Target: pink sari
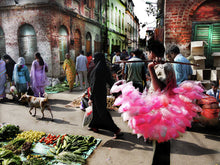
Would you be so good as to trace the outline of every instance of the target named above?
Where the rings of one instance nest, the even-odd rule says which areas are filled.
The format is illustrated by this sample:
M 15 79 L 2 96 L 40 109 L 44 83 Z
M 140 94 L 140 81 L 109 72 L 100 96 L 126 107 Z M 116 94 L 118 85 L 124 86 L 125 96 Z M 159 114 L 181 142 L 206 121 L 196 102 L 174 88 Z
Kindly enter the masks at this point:
M 44 64 L 42 67 L 37 60 L 34 60 L 32 64 L 30 78 L 31 76 L 31 83 L 32 89 L 34 92 L 34 96 L 37 97 L 40 95 L 42 97 L 45 91 L 45 89 L 44 91 L 45 86 L 49 85 L 49 83 L 48 79 L 46 75 L 45 68 L 49 66 L 45 63 Z

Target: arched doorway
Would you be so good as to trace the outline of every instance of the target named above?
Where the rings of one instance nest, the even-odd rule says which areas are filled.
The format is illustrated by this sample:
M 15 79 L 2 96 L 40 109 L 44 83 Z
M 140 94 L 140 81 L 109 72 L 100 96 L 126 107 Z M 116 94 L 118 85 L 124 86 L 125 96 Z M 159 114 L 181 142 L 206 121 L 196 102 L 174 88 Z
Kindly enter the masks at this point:
M 6 53 L 5 42 L 5 37 L 4 32 L 0 26 L 0 56 L 4 55 Z
M 65 55 L 68 51 L 68 32 L 66 27 L 62 25 L 59 29 L 59 48 L 60 62 L 63 62 L 65 59 Z
M 92 41 L 91 34 L 88 32 L 87 31 L 86 38 L 86 55 L 88 52 L 92 52 L 92 50 L 91 46 L 92 42 L 90 41 Z
M 34 59 L 34 55 L 37 50 L 37 42 L 36 33 L 32 25 L 28 24 L 23 24 L 19 29 L 18 33 L 18 37 L 19 55 L 20 57 L 24 57 L 26 62 L 26 64 L 31 64 Z
M 98 34 L 96 34 L 94 44 L 94 54 L 96 52 L 100 52 L 101 50 L 101 45 L 100 38 Z
M 81 34 L 79 30 L 77 29 L 74 34 L 74 39 L 75 43 L 74 41 L 75 56 L 76 58 L 78 56 L 80 52 L 82 47 L 81 40 Z

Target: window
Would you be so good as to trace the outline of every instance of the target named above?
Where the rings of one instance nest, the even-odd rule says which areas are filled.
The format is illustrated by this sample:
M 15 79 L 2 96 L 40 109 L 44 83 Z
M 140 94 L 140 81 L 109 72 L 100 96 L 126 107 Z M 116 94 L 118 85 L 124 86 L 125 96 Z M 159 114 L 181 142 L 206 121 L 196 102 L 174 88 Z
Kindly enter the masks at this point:
M 84 5 L 85 3 L 88 8 L 92 8 L 92 0 L 84 0 Z
M 121 11 L 119 9 L 119 13 L 118 24 L 119 28 L 121 28 Z
M 117 7 L 115 7 L 115 26 L 117 26 Z
M 114 8 L 112 3 L 111 6 L 111 22 L 113 25 L 114 21 L 114 14 L 113 16 L 114 12 Z
M 99 10 L 99 0 L 95 0 L 95 12 L 97 12 L 98 14 Z
M 68 34 L 67 30 L 65 26 L 61 26 L 59 30 L 59 48 L 60 62 L 63 62 L 65 59 L 65 54 L 68 53 Z
M 5 54 L 6 53 L 5 44 L 5 37 L 4 32 L 0 26 L 0 56 Z
M 124 12 L 122 15 L 122 31 L 124 31 Z
M 33 27 L 34 26 L 32 26 L 28 24 L 24 24 L 19 28 L 18 35 L 19 54 L 20 57 L 24 57 L 26 62 L 26 64 L 31 64 L 34 59 L 34 55 L 37 50 L 37 40 L 35 31 Z

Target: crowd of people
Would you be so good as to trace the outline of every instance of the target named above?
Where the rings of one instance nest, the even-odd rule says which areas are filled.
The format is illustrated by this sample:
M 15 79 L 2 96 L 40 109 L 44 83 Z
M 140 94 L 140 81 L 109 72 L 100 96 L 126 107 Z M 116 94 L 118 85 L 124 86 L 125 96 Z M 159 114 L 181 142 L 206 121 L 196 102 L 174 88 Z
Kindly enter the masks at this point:
M 6 96 L 6 91 L 5 93 L 6 88 L 10 88 L 11 86 L 15 86 L 17 92 L 13 94 L 13 100 L 18 101 L 21 96 L 27 92 L 30 87 L 33 92 L 34 97 L 42 97 L 45 92 L 45 86 L 49 85 L 49 82 L 47 77 L 46 72 L 48 72 L 48 66 L 41 56 L 40 52 L 36 52 L 34 56 L 35 56 L 35 60 L 32 63 L 30 73 L 26 63 L 25 65 L 25 60 L 23 57 L 19 57 L 17 61 L 17 63 L 8 55 L 7 54 L 2 57 L 0 57 L 0 75 L 1 79 L 0 80 L 0 96 L 1 100 L 0 101 L 3 102 L 8 101 L 8 99 Z M 9 86 L 4 85 L 9 83 Z
M 163 44 L 158 41 L 152 41 L 148 48 L 148 54 L 139 49 L 132 51 L 128 54 L 126 50 L 121 51 L 117 50 L 111 55 L 110 68 L 106 56 L 102 53 L 95 53 L 93 56 L 90 52 L 85 56 L 83 50 L 76 58 L 76 62 L 72 61 L 70 54 L 66 54 L 66 58 L 63 64 L 63 69 L 65 73 L 67 81 L 69 85 L 69 91 L 72 92 L 75 83 L 80 83 L 80 90 L 86 90 L 86 93 L 82 96 L 83 111 L 87 106 L 92 106 L 93 112 L 93 118 L 89 125 L 89 129 L 95 132 L 99 132 L 99 129 L 103 129 L 108 130 L 114 133 L 114 138 L 116 138 L 123 135 L 120 128 L 115 124 L 109 112 L 106 107 L 107 91 L 107 87 L 111 88 L 116 81 L 122 79 L 128 82 L 132 82 L 133 86 L 142 93 L 147 91 L 150 94 L 159 91 L 164 91 L 169 95 L 172 90 L 186 80 L 189 80 L 192 73 L 192 69 L 190 65 L 185 65 L 178 63 L 166 63 L 164 56 L 164 52 L 166 55 L 166 60 L 185 63 L 190 63 L 180 52 L 178 46 L 174 45 L 169 48 L 166 52 Z M 48 66 L 41 56 L 41 55 L 38 51 L 35 55 L 35 59 L 32 63 L 30 74 L 23 57 L 19 57 L 17 63 L 8 55 L 3 56 L 3 58 L 0 57 L 0 97 L 3 102 L 7 99 L 4 91 L 5 89 L 5 83 L 8 81 L 17 88 L 18 93 L 18 97 L 27 92 L 28 87 L 32 87 L 35 97 L 43 97 L 48 81 L 46 74 L 48 71 Z M 169 159 L 163 160 L 157 156 L 162 154 L 169 158 L 170 154 L 170 141 L 162 143 L 154 142 L 154 155 L 153 164 L 170 164 Z M 215 96 L 220 94 L 216 89 L 216 85 L 213 85 L 213 89 L 209 92 Z M 150 79 L 150 83 L 148 86 L 146 80 Z M 114 78 L 114 74 L 119 75 Z

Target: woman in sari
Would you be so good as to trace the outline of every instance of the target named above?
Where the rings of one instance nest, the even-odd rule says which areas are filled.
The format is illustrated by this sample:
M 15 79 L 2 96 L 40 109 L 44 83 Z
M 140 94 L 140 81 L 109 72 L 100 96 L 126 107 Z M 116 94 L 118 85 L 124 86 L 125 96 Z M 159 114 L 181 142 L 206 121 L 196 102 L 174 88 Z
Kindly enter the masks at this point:
M 25 59 L 23 57 L 19 57 L 18 60 L 17 64 L 15 64 L 13 74 L 12 80 L 14 83 L 18 92 L 18 100 L 26 91 L 27 93 L 27 85 L 30 86 L 30 78 L 28 68 L 25 64 Z
M 33 92 L 35 97 L 43 97 L 43 95 L 45 92 L 45 86 L 49 85 L 49 83 L 48 79 L 46 75 L 46 72 L 48 72 L 48 66 L 44 61 L 41 56 L 41 54 L 37 52 L 35 55 L 35 59 L 32 63 L 31 70 L 31 75 L 30 73 L 31 79 L 31 84 Z
M 6 66 L 5 61 L 2 60 L 0 55 L 0 96 L 1 102 L 6 100 L 5 88 L 6 78 Z
M 69 90 L 71 93 L 74 85 L 74 83 L 76 73 L 74 61 L 71 59 L 69 54 L 67 52 L 66 57 L 66 58 L 63 65 L 64 73 L 65 71 L 66 76 L 69 86 Z

